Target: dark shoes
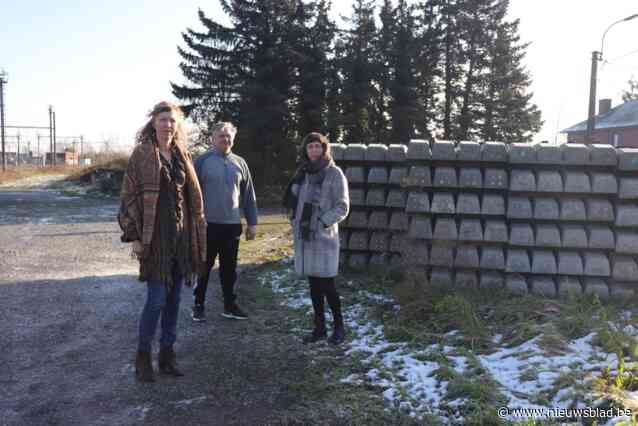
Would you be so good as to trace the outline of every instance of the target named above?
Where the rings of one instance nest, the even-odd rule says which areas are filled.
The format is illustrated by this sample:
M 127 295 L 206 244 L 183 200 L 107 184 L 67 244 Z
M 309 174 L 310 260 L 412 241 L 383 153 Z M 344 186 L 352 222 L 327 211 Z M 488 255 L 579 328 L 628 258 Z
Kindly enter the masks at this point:
M 191 315 L 194 322 L 202 322 L 206 321 L 205 314 L 205 310 L 204 305 L 195 304 L 192 308 L 192 312 Z
M 180 377 L 185 375 L 177 368 L 176 356 L 174 351 L 172 347 L 162 347 L 159 352 L 158 361 L 159 371 L 164 374 L 170 375 L 176 377 Z
M 224 313 L 223 311 L 222 316 L 226 318 L 240 320 L 244 320 L 248 318 L 248 317 L 239 307 L 236 303 L 232 303 L 234 304 L 229 305 L 224 308 Z
M 344 342 L 345 338 L 345 330 L 343 326 L 344 325 L 336 325 L 334 328 L 333 334 L 331 336 L 328 340 L 328 342 L 334 345 L 338 345 Z
M 310 333 L 303 337 L 302 342 L 303 340 L 303 344 L 308 344 L 318 342 L 318 341 L 326 339 L 327 335 L 325 328 L 322 330 L 315 329 Z
M 155 381 L 150 352 L 138 351 L 136 356 L 135 367 L 136 379 L 141 382 L 153 382 Z

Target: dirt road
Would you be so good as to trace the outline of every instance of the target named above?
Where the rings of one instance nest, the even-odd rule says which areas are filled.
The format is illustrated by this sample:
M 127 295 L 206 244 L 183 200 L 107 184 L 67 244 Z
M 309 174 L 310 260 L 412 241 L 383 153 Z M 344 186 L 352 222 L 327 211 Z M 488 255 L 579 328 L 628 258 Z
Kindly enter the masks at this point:
M 119 231 L 115 218 L 117 201 L 65 196 L 45 188 L 46 182 L 35 185 L 0 188 L 0 317 L 3 329 L 0 335 L 0 425 L 17 425 L 238 424 L 284 424 L 297 423 L 287 415 L 302 403 L 301 397 L 288 390 L 302 379 L 311 364 L 297 337 L 288 330 L 283 310 L 264 290 L 257 287 L 250 272 L 242 274 L 238 298 L 251 316 L 246 322 L 222 319 L 219 285 L 211 283 L 207 304 L 208 322 L 194 325 L 190 319 L 191 291 L 183 291 L 176 349 L 185 377 L 177 379 L 162 377 L 154 384 L 139 384 L 134 381 L 133 368 L 137 321 L 145 299 L 145 285 L 136 281 L 136 266 L 129 257 L 128 247 L 119 241 Z M 269 248 L 281 244 L 271 239 L 284 239 L 284 235 L 269 235 Z M 256 257 L 245 256 L 242 267 L 247 270 L 256 265 L 247 263 Z

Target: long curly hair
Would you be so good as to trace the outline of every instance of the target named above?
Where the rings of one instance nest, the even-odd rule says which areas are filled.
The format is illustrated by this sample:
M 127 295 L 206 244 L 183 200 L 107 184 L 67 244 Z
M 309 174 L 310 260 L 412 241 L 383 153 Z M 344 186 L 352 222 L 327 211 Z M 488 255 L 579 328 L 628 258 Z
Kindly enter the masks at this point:
M 183 112 L 179 106 L 169 101 L 163 101 L 156 104 L 148 114 L 149 119 L 143 127 L 138 132 L 135 139 L 136 143 L 140 144 L 145 143 L 157 143 L 157 139 L 156 132 L 153 126 L 153 121 L 160 113 L 167 112 L 174 112 L 177 120 L 175 129 L 175 134 L 172 141 L 181 147 L 186 149 L 187 139 L 187 135 L 183 125 L 184 121 L 184 116 Z

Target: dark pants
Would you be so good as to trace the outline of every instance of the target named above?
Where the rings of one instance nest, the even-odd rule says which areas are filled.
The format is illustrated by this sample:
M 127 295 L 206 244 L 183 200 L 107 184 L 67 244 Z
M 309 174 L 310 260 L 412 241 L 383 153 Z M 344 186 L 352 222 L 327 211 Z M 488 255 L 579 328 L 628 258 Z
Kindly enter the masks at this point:
M 221 284 L 225 308 L 233 304 L 235 300 L 234 287 L 237 277 L 236 269 L 237 265 L 238 251 L 242 229 L 242 224 L 224 224 L 208 223 L 207 232 L 207 263 L 205 272 L 198 278 L 198 282 L 194 291 L 195 303 L 202 305 L 204 304 L 211 269 L 213 268 L 216 259 L 219 254 L 219 275 Z
M 333 314 L 334 326 L 343 326 L 343 322 L 341 310 L 341 304 L 338 292 L 335 285 L 335 278 L 331 277 L 327 278 L 323 277 L 308 276 L 310 287 L 311 297 L 315 314 L 315 327 L 322 328 L 325 320 L 324 313 L 324 296 L 327 301 Z

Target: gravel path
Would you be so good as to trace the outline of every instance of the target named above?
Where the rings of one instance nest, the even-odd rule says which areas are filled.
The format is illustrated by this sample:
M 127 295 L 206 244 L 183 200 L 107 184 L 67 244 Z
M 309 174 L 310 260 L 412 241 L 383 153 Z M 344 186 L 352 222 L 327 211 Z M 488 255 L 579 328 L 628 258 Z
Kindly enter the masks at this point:
M 236 424 L 283 424 L 277 413 L 295 405 L 299 400 L 287 390 L 302 377 L 310 362 L 297 339 L 282 323 L 283 314 L 272 299 L 264 298 L 250 272 L 240 277 L 239 300 L 251 316 L 246 322 L 222 319 L 219 285 L 211 282 L 207 304 L 208 322 L 194 325 L 189 316 L 192 297 L 188 288 L 183 291 L 176 349 L 185 377 L 177 379 L 160 376 L 156 384 L 139 384 L 134 381 L 133 368 L 137 322 L 145 297 L 145 286 L 136 280 L 136 266 L 128 255 L 128 246 L 119 242 L 119 231 L 115 218 L 117 202 L 65 196 L 46 188 L 51 180 L 0 187 L 0 318 L 4 327 L 0 339 L 0 425 L 21 425 Z

